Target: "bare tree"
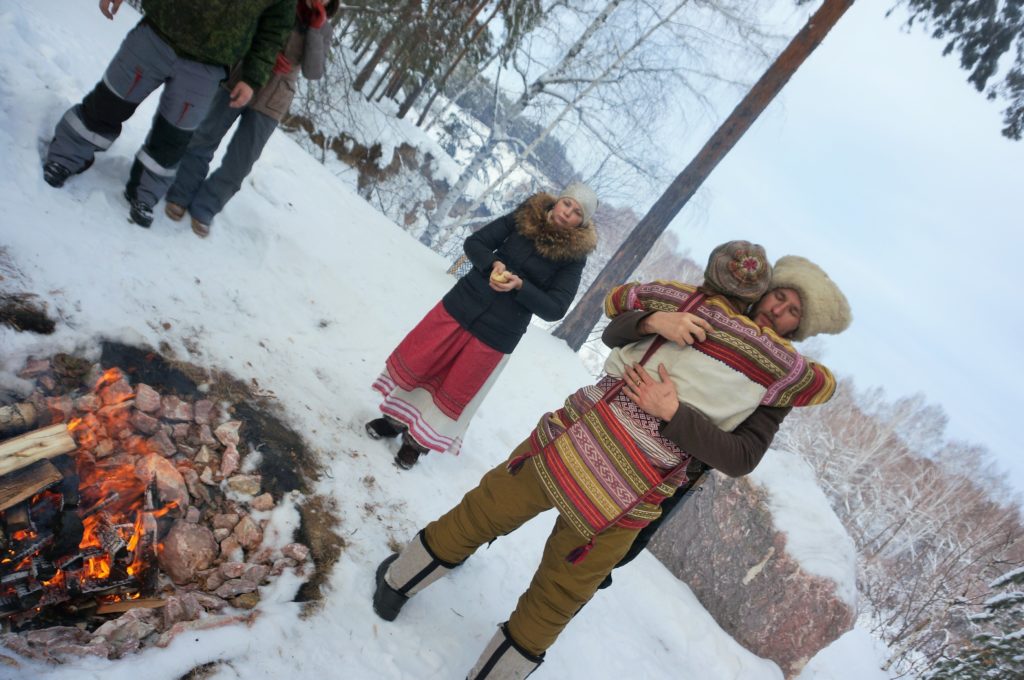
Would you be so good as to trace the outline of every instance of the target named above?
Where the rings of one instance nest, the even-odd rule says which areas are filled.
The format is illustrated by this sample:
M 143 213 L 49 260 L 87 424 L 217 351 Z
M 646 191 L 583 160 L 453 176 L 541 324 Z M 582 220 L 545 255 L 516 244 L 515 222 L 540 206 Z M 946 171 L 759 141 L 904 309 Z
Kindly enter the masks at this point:
M 578 349 L 600 316 L 600 304 L 606 291 L 627 279 L 644 255 L 721 160 L 742 136 L 852 4 L 853 0 L 825 0 L 822 4 L 694 158 L 655 202 L 636 228 L 628 241 L 613 257 L 573 310 L 567 315 L 554 334 L 563 339 L 574 349 Z

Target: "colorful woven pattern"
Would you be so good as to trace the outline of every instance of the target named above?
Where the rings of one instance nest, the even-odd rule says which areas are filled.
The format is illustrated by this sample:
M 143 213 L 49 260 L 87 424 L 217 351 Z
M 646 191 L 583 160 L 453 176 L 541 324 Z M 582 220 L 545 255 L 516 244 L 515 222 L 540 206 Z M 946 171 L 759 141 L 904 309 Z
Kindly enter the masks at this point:
M 713 328 L 705 341 L 692 345 L 693 349 L 719 361 L 766 388 L 761 404 L 768 406 L 803 406 L 820 404 L 829 400 L 835 392 L 836 381 L 829 369 L 800 355 L 789 342 L 770 329 L 758 327 L 746 317 L 736 312 L 724 297 L 711 295 L 690 311 L 709 322 Z M 657 281 L 649 284 L 630 283 L 614 288 L 605 300 L 605 311 L 609 318 L 626 311 L 638 310 L 675 312 L 697 289 L 693 286 L 672 281 Z
M 535 451 L 541 452 L 531 458 L 535 470 L 560 513 L 586 538 L 590 538 L 613 524 L 640 529 L 660 515 L 659 503 L 686 480 L 684 462 L 690 458 L 649 426 L 650 422 L 634 420 L 614 400 L 609 404 L 600 398 L 618 381 L 606 378 L 594 386 L 585 387 L 570 395 L 562 409 L 544 416 L 531 435 Z M 663 480 L 664 470 L 652 464 L 651 460 L 665 461 L 667 468 L 679 466 L 679 471 Z

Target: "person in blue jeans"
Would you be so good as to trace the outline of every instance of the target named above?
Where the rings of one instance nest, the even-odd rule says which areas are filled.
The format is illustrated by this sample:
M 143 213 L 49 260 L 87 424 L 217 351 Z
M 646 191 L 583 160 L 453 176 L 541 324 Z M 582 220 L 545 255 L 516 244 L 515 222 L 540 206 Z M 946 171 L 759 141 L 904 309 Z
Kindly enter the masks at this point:
M 193 232 L 202 239 L 208 236 L 213 219 L 239 190 L 280 121 L 287 113 L 294 98 L 300 68 L 305 79 L 316 80 L 324 75 L 332 27 L 328 19 L 338 8 L 340 0 L 330 0 L 326 5 L 318 0 L 299 0 L 296 6 L 296 24 L 276 62 L 271 76 L 265 86 L 256 92 L 248 106 L 241 108 L 231 108 L 229 91 L 240 74 L 235 71 L 215 96 L 209 111 L 193 137 L 180 163 L 176 177 L 166 196 L 165 213 L 172 220 L 179 221 L 189 213 Z M 212 159 L 222 140 L 237 119 L 238 123 L 219 168 L 208 175 Z
M 43 180 L 53 188 L 61 188 L 73 176 L 90 169 L 97 153 L 107 150 L 118 139 L 124 123 L 130 119 L 141 102 L 162 86 L 159 106 L 144 144 L 136 155 L 123 193 L 129 205 L 129 220 L 143 227 L 151 226 L 154 206 L 164 197 L 197 126 L 201 123 L 221 82 L 232 64 L 239 64 L 239 77 L 233 81 L 228 106 L 242 107 L 269 78 L 277 54 L 294 24 L 295 0 L 267 0 L 263 2 L 236 2 L 232 0 L 142 0 L 143 18 L 125 38 L 97 85 L 59 120 L 43 162 Z M 101 14 L 112 20 L 124 0 L 99 0 Z

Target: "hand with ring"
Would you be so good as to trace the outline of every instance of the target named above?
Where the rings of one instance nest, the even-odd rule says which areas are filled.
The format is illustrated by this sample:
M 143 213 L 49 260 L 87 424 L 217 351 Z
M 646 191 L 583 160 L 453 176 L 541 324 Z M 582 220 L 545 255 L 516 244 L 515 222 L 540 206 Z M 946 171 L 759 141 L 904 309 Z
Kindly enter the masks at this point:
M 673 417 L 679 405 L 676 389 L 664 364 L 659 364 L 658 369 L 659 379 L 650 376 L 644 368 L 637 363 L 626 367 L 623 377 L 625 383 L 623 390 L 627 397 L 635 403 L 645 412 L 662 420 L 668 421 Z

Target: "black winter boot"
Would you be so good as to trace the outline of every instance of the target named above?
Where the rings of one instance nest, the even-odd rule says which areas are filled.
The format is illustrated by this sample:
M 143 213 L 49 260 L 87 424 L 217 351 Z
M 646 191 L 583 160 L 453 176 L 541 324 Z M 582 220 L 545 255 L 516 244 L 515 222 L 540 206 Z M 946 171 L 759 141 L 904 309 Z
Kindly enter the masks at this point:
M 390 438 L 398 436 L 406 430 L 405 426 L 398 422 L 385 416 L 366 422 L 365 428 L 368 435 L 373 439 Z
M 55 161 L 46 162 L 43 167 L 43 176 L 45 181 L 51 186 L 55 188 L 61 188 L 70 176 L 83 173 L 92 166 L 94 160 L 90 159 L 83 167 L 76 172 Z
M 127 188 L 123 194 L 129 205 L 129 220 L 142 227 L 147 228 L 151 226 L 153 219 L 153 208 L 142 201 L 131 197 Z
M 395 620 L 408 598 L 389 586 L 385 580 L 385 574 L 392 563 L 399 557 L 399 553 L 394 553 L 379 564 L 376 573 L 376 587 L 373 599 L 373 609 L 382 618 L 388 621 Z
M 419 458 L 429 450 L 419 445 L 407 434 L 403 436 L 403 443 L 395 457 L 395 463 L 402 469 L 409 470 L 417 463 Z
M 459 565 L 445 562 L 437 558 L 427 544 L 422 530 L 402 549 L 401 553 L 393 554 L 387 558 L 378 566 L 376 574 L 376 588 L 373 598 L 374 611 L 382 618 L 389 621 L 394 621 L 408 599 L 445 575 Z
M 492 638 L 469 674 L 466 680 L 522 680 L 529 676 L 544 661 L 544 653 L 537 656 L 530 653 L 513 640 L 507 629 L 507 623 L 499 624 L 499 630 Z

